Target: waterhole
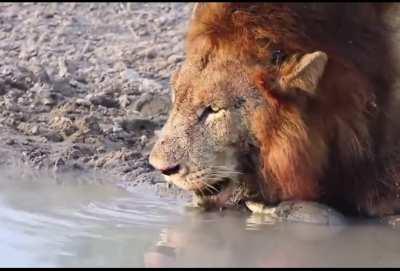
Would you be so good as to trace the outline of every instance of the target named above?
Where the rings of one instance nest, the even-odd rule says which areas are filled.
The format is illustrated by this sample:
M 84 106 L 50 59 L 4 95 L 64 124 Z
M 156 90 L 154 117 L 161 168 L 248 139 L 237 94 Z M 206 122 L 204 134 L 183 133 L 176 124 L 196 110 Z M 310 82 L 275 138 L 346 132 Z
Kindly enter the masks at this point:
M 353 223 L 345 226 L 322 226 L 298 223 L 276 223 L 261 216 L 252 215 L 244 211 L 202 212 L 196 209 L 187 209 L 184 200 L 171 197 L 161 197 L 150 187 L 140 186 L 129 192 L 97 175 L 90 174 L 74 176 L 70 175 L 61 176 L 22 174 L 20 170 L 2 170 L 0 176 L 0 266 L 5 267 L 213 267 L 367 267 L 375 266 L 392 267 L 400 266 L 400 232 L 395 228 L 366 221 Z

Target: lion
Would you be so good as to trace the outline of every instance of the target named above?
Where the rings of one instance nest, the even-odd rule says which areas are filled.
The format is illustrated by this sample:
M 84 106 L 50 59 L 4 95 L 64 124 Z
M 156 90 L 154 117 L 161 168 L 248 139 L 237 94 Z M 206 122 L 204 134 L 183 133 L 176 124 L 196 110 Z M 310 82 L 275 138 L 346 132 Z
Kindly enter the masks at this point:
M 185 190 L 194 192 L 196 204 L 209 208 L 224 208 L 242 206 L 247 203 L 250 209 L 259 210 L 285 202 L 307 201 L 325 204 L 345 214 L 372 217 L 388 216 L 398 213 L 400 208 L 400 180 L 397 176 L 397 150 L 400 127 L 396 119 L 400 114 L 395 85 L 396 71 L 392 48 L 385 31 L 384 16 L 391 8 L 386 4 L 362 3 L 202 3 L 196 4 L 186 36 L 186 57 L 183 63 L 171 76 L 171 96 L 173 104 L 170 114 L 149 156 L 149 163 L 164 175 L 166 180 Z

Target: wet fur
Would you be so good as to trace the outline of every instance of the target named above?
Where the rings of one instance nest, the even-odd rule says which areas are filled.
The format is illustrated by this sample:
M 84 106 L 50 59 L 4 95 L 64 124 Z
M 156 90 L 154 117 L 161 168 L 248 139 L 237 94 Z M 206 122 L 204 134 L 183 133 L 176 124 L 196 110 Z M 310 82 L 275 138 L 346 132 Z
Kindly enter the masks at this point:
M 394 214 L 400 210 L 399 191 L 399 168 L 397 150 L 398 124 L 389 120 L 395 120 L 392 101 L 395 89 L 391 88 L 395 73 L 381 19 L 386 9 L 385 4 L 359 3 L 326 4 L 310 3 L 273 3 L 265 4 L 239 3 L 229 4 L 200 4 L 197 8 L 187 36 L 187 50 L 189 54 L 195 52 L 202 56 L 200 63 L 205 67 L 209 58 L 219 55 L 228 55 L 240 60 L 249 67 L 249 74 L 263 97 L 271 106 L 254 120 L 256 129 L 252 132 L 258 143 L 258 163 L 265 185 L 260 186 L 266 202 L 290 200 L 314 200 L 329 204 L 346 213 L 380 216 Z M 289 55 L 313 52 L 319 50 L 326 52 L 330 58 L 316 96 L 308 97 L 306 93 L 286 92 L 275 88 L 273 82 L 276 71 L 269 68 L 271 52 L 276 49 L 281 49 Z

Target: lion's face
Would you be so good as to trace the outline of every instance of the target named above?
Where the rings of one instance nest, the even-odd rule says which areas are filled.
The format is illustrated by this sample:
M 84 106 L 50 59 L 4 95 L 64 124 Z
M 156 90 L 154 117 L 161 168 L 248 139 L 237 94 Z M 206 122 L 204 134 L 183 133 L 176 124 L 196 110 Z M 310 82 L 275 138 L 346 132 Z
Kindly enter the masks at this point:
M 239 64 L 234 61 L 229 61 L 210 63 L 204 70 L 195 61 L 188 61 L 172 75 L 171 83 L 173 107 L 169 117 L 150 155 L 150 163 L 164 174 L 166 180 L 185 190 L 193 191 L 202 198 L 217 201 L 222 204 L 238 192 L 245 169 L 241 161 L 246 155 L 250 141 L 248 115 L 255 110 L 260 101 L 258 92 L 253 88 L 244 71 Z M 237 200 L 240 197 L 236 194 Z
M 278 67 L 257 73 L 257 68 L 232 58 L 220 56 L 204 65 L 201 59 L 194 57 L 188 58 L 182 67 L 171 77 L 173 107 L 169 117 L 150 155 L 150 163 L 165 175 L 166 180 L 185 190 L 192 191 L 207 205 L 225 206 L 235 204 L 247 197 L 257 197 L 260 191 L 256 177 L 257 173 L 271 166 L 271 172 L 277 176 L 281 172 L 286 175 L 285 168 L 290 167 L 292 146 L 288 145 L 287 133 L 293 137 L 305 136 L 302 127 L 296 132 L 296 126 L 301 127 L 302 123 L 292 121 L 301 118 L 302 112 L 296 105 L 282 106 L 275 104 L 280 99 L 276 95 L 287 95 L 290 90 L 303 90 L 309 93 L 316 91 L 317 82 L 322 75 L 327 58 L 326 54 L 318 52 L 307 54 L 295 55 Z M 260 151 L 263 158 L 257 156 Z M 298 147 L 306 147 L 299 143 Z M 268 178 L 264 173 L 263 179 Z

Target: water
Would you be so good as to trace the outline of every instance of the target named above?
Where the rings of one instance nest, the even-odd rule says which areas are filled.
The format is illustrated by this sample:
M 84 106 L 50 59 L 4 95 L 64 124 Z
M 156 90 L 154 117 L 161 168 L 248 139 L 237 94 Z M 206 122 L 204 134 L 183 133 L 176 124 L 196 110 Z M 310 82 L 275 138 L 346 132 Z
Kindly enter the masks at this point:
M 387 226 L 364 222 L 348 226 L 323 226 L 288 223 L 273 223 L 260 216 L 236 211 L 205 213 L 185 208 L 185 201 L 171 198 L 161 198 L 150 188 L 140 187 L 129 193 L 115 185 L 99 181 L 94 176 L 66 176 L 56 181 L 50 176 L 33 177 L 4 171 L 0 173 L 0 267 L 162 267 L 174 266 L 229 267 L 311 267 L 323 266 L 328 267 L 364 267 L 371 266 L 400 267 L 400 231 Z

